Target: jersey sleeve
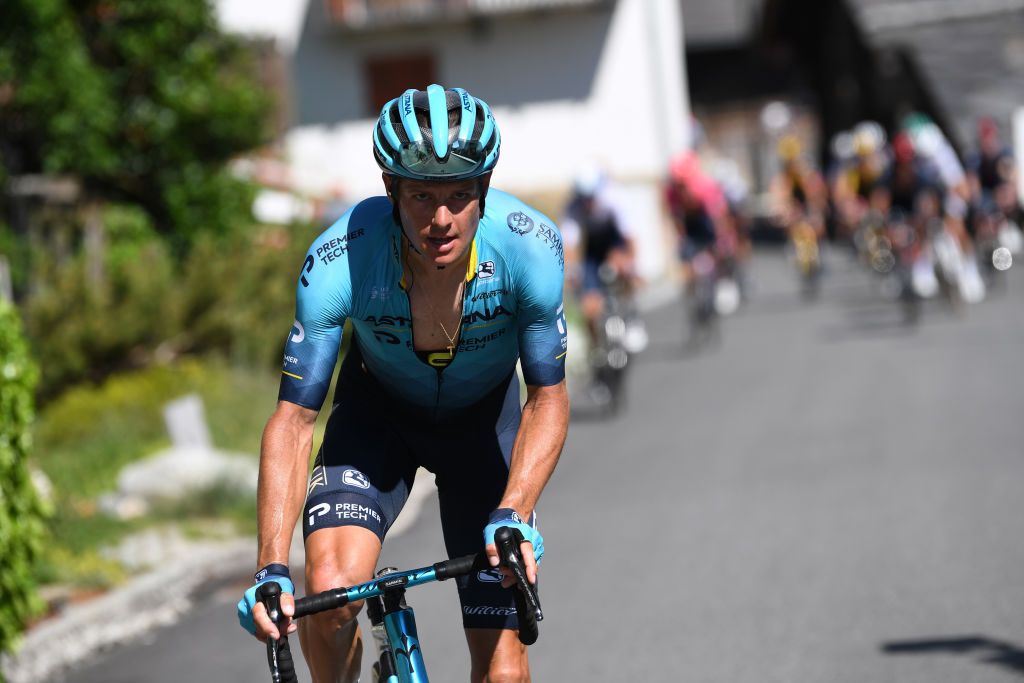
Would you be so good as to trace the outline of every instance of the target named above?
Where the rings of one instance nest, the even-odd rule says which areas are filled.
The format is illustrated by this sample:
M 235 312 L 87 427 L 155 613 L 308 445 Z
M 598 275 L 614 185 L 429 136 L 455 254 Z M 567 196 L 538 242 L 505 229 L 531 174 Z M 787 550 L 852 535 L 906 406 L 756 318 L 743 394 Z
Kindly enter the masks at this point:
M 547 219 L 538 220 L 536 235 L 528 235 L 519 242 L 522 249 L 516 249 L 519 258 L 516 289 L 519 307 L 519 347 L 524 380 L 528 386 L 547 386 L 557 384 L 565 378 L 565 360 L 567 348 L 567 329 L 563 306 L 564 261 L 561 237 L 557 228 Z
M 344 324 L 351 312 L 352 289 L 347 250 L 347 214 L 317 238 L 307 253 L 297 282 L 295 320 L 285 344 L 279 399 L 315 410 L 320 409 L 327 395 L 340 346 Z

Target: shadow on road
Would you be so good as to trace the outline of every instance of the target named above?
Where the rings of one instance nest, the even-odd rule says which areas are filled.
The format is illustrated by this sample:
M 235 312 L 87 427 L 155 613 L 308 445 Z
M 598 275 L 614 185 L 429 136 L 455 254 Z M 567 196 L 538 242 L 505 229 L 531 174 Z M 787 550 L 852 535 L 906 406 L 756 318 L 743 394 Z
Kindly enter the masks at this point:
M 880 649 L 887 655 L 951 654 L 971 656 L 978 662 L 998 667 L 1024 677 L 1024 649 L 1011 643 L 977 635 L 969 636 L 883 642 Z
M 655 340 L 641 353 L 631 357 L 631 361 L 639 364 L 673 362 L 692 359 L 713 354 L 721 347 L 723 338 L 720 332 L 709 338 L 696 338 L 692 336 L 688 336 L 670 340 Z
M 854 338 L 888 337 L 912 335 L 916 332 L 919 320 L 911 320 L 895 303 L 883 303 L 846 308 L 844 322 L 825 326 L 821 329 L 821 339 L 826 342 L 839 342 Z

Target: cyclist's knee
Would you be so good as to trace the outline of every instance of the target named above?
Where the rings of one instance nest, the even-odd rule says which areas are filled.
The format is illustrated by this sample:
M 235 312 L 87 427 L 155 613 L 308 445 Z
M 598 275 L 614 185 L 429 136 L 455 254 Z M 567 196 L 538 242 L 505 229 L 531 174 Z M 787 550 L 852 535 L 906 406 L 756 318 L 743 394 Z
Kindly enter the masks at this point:
M 589 319 L 595 319 L 600 315 L 604 305 L 604 296 L 600 291 L 592 290 L 584 294 L 580 303 L 581 309 L 585 317 Z
M 470 638 L 472 661 L 472 670 L 471 680 L 475 683 L 526 683 L 530 681 L 529 661 L 526 649 L 520 645 L 512 631 L 502 631 L 497 640 L 483 640 Z
M 358 577 L 339 570 L 335 567 L 328 565 L 313 565 L 306 568 L 306 594 L 311 595 L 344 586 L 353 586 L 368 579 L 365 577 Z M 309 617 L 319 630 L 326 631 L 334 631 L 348 626 L 354 622 L 363 606 L 363 601 L 356 601 L 341 608 Z
M 503 662 L 493 662 L 489 668 L 486 679 L 484 679 L 485 683 L 529 683 L 530 679 L 529 669 L 525 664 L 518 662 L 505 661 Z

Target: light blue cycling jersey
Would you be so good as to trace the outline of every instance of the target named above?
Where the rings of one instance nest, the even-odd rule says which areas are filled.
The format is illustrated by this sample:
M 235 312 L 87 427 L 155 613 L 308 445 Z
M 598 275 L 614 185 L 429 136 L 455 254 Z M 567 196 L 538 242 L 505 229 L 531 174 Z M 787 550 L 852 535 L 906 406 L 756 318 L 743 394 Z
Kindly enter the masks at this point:
M 519 358 L 527 385 L 554 385 L 563 379 L 567 341 L 562 299 L 564 258 L 560 234 L 551 220 L 506 192 L 489 190 L 467 267 L 461 335 L 454 357 L 446 367 L 436 367 L 414 351 L 412 321 L 401 261 L 401 229 L 394 223 L 391 202 L 385 197 L 370 198 L 357 204 L 316 239 L 307 253 L 297 287 L 296 319 L 285 347 L 280 399 L 318 410 L 326 397 L 339 350 L 344 322 L 350 319 L 361 356 L 368 371 L 389 391 L 417 407 L 432 409 L 439 416 L 471 406 L 511 375 Z

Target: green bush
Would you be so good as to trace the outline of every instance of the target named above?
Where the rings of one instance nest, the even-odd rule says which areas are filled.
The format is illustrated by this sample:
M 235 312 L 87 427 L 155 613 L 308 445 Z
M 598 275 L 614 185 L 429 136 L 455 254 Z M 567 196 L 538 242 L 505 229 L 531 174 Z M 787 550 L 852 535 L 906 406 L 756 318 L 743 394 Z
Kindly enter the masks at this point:
M 22 337 L 20 320 L 13 308 L 0 302 L 0 650 L 6 651 L 11 649 L 28 620 L 40 610 L 41 604 L 35 592 L 34 565 L 40 555 L 44 533 L 45 506 L 34 488 L 28 468 L 27 457 L 32 443 L 30 429 L 34 412 L 33 393 L 37 379 L 37 372 L 28 355 L 26 343 Z
M 312 226 L 297 225 L 287 228 L 259 226 L 232 238 L 209 237 L 198 241 L 183 268 L 182 281 L 182 313 L 189 339 L 189 351 L 198 353 L 221 352 L 233 362 L 260 368 L 279 368 L 285 340 L 290 331 L 294 313 L 296 281 L 306 251 L 319 229 Z
M 285 339 L 291 327 L 296 279 L 305 252 L 318 229 L 301 225 L 288 228 L 254 226 L 229 236 L 200 236 L 183 263 L 177 263 L 166 244 L 158 238 L 141 209 L 113 204 L 103 212 L 109 246 L 103 259 L 101 280 L 96 281 L 85 253 L 63 258 L 42 254 L 37 260 L 39 286 L 24 303 L 27 332 L 42 373 L 40 399 L 48 403 L 71 386 L 84 381 L 98 384 L 111 375 L 187 356 L 220 356 L 235 364 L 265 370 L 278 367 Z

